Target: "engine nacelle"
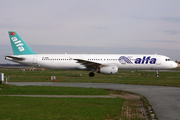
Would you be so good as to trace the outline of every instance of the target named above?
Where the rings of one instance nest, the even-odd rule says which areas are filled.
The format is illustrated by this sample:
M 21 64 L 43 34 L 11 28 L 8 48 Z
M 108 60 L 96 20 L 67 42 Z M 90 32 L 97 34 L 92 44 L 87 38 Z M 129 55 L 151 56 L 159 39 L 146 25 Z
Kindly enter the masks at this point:
M 108 74 L 116 74 L 118 71 L 118 67 L 116 66 L 106 66 L 104 67 L 100 67 L 97 71 L 97 73 Z

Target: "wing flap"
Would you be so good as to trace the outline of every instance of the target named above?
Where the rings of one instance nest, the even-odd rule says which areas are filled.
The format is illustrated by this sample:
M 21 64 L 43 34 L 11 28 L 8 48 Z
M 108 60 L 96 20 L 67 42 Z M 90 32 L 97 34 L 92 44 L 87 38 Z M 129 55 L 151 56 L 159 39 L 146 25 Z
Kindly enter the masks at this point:
M 97 68 L 103 65 L 100 63 L 98 63 L 90 61 L 79 59 L 73 59 L 77 61 L 77 63 L 79 63 L 87 67 L 88 68 Z

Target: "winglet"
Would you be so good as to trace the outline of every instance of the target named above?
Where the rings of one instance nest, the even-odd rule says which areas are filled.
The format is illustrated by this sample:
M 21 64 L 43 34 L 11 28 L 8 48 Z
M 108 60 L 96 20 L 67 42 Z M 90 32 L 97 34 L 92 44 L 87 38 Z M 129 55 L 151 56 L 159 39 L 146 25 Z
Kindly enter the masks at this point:
M 9 36 L 13 52 L 14 55 L 24 55 L 31 54 L 35 54 L 26 44 L 15 31 L 9 31 L 8 34 L 9 32 Z

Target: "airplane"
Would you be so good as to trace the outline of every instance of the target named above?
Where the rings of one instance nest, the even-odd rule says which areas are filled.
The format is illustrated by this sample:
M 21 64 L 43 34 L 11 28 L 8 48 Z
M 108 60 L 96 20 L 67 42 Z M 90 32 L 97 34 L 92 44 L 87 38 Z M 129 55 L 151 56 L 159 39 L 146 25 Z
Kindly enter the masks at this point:
M 22 64 L 27 65 L 43 68 L 53 69 L 66 70 L 86 70 L 91 71 L 88 76 L 92 77 L 95 76 L 95 70 L 97 73 L 108 74 L 114 74 L 118 73 L 118 70 L 155 70 L 156 72 L 156 77 L 160 76 L 159 75 L 158 72 L 159 70 L 172 69 L 177 67 L 179 65 L 173 61 L 171 61 L 169 57 L 163 55 L 151 54 L 37 54 L 33 52 L 21 38 L 15 31 L 9 31 L 9 36 L 13 52 L 13 55 L 11 55 L 5 56 L 5 59 L 11 61 Z

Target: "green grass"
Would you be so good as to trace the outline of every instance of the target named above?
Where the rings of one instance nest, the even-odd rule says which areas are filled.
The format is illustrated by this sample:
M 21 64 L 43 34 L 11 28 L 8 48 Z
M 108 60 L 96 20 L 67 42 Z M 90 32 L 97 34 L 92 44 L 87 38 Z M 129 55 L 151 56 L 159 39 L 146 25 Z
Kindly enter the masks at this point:
M 160 77 L 155 77 L 155 71 L 134 71 L 133 73 L 130 71 L 119 71 L 118 74 L 114 75 L 108 75 L 100 74 L 96 73 L 95 77 L 88 77 L 89 71 L 71 70 L 65 70 L 67 71 L 59 70 L 47 70 L 43 71 L 39 70 L 34 71 L 30 71 L 27 69 L 26 71 L 22 71 L 19 69 L 0 69 L 0 73 L 4 73 L 6 75 L 4 76 L 9 76 L 10 79 L 7 81 L 12 82 L 53 82 L 50 80 L 50 76 L 56 76 L 56 81 L 59 82 L 77 82 L 96 83 L 111 83 L 130 84 L 149 85 L 167 86 L 171 86 L 180 87 L 180 68 L 178 68 L 173 70 L 170 72 L 171 71 L 164 72 L 166 71 L 160 71 L 159 73 Z M 148 74 L 148 76 L 145 75 Z
M 108 119 L 108 118 L 112 119 L 116 119 L 120 118 L 122 105 L 124 100 L 120 98 L 41 98 L 21 97 L 14 97 L 0 96 L 0 105 L 1 103 L 0 110 L 0 119 L 3 120 L 25 120 L 23 119 L 30 120 L 48 119 L 75 120 L 97 120 Z
M 119 119 L 121 115 L 121 111 L 122 105 L 126 100 L 119 98 L 44 98 L 36 97 L 38 98 L 24 97 L 16 97 L 0 96 L 0 119 L 19 119 L 17 120 L 26 119 L 71 119 L 80 119 L 84 120 L 93 119 L 97 120 L 106 119 Z M 10 76 L 8 82 L 53 82 L 50 80 L 50 76 L 56 76 L 58 82 L 73 82 L 112 83 L 135 84 L 157 85 L 172 86 L 180 86 L 179 72 L 160 72 L 160 77 L 158 78 L 155 77 L 155 72 L 149 71 L 134 71 L 133 73 L 130 71 L 119 71 L 119 73 L 115 75 L 108 75 L 98 74 L 94 77 L 88 77 L 89 71 L 83 71 L 73 70 L 69 71 L 57 70 L 47 70 L 43 71 L 39 70 L 33 71 L 25 70 L 27 71 L 22 71 L 19 69 L 0 69 L 0 73 L 5 73 L 5 77 Z M 65 95 L 107 95 L 112 93 L 115 94 L 119 94 L 119 92 L 110 91 L 97 89 L 77 88 L 63 87 L 41 86 L 13 86 L 4 84 L 0 86 L 0 94 L 3 95 Z M 148 76 L 144 75 L 148 72 Z
M 93 119 L 97 120 L 108 119 L 119 119 L 121 115 L 122 107 L 123 104 L 126 100 L 119 98 L 46 98 L 36 97 L 38 98 L 30 97 L 16 97 L 0 96 L 0 119 L 11 119 L 16 120 L 33 119 L 37 120 L 42 119 L 44 120 L 49 119 L 65 119 L 75 120 L 73 119 L 82 120 L 88 120 Z M 179 69 L 175 69 L 174 72 L 159 72 L 160 76 L 159 78 L 155 78 L 155 71 L 134 71 L 133 73 L 130 71 L 119 71 L 119 73 L 115 75 L 110 75 L 98 74 L 96 73 L 95 77 L 88 77 L 89 71 L 72 70 L 68 71 L 58 70 L 47 70 L 43 71 L 39 70 L 33 71 L 25 70 L 27 71 L 22 71 L 19 69 L 0 69 L 0 73 L 4 73 L 6 77 L 9 76 L 8 82 L 53 82 L 50 80 L 50 76 L 56 76 L 56 82 L 75 82 L 98 83 L 112 83 L 133 84 L 150 85 L 173 86 L 180 87 L 180 74 Z M 15 86 L 2 84 L 0 87 L 0 95 L 99 95 L 118 94 L 122 93 L 118 91 L 113 91 L 97 89 L 77 88 L 66 87 L 46 86 Z M 145 76 L 146 73 L 149 76 Z
M 107 95 L 111 93 L 111 91 L 104 90 L 100 89 L 94 89 L 88 88 L 90 89 L 85 88 L 71 87 L 64 87 L 48 86 L 14 86 L 10 85 L 0 84 L 0 95 Z
M 37 120 L 41 119 L 43 120 L 50 119 L 79 120 L 88 120 L 95 119 L 93 120 L 114 119 L 119 119 L 121 115 L 121 110 L 123 103 L 126 100 L 119 98 L 60 98 L 32 97 L 18 97 L 0 96 L 0 120 L 25 120 L 23 119 L 30 120 Z M 119 93 L 121 92 L 110 90 L 97 89 L 87 88 L 66 87 L 46 86 L 18 86 L 2 84 L 0 86 L 0 94 L 3 95 L 106 95 L 114 93 Z

